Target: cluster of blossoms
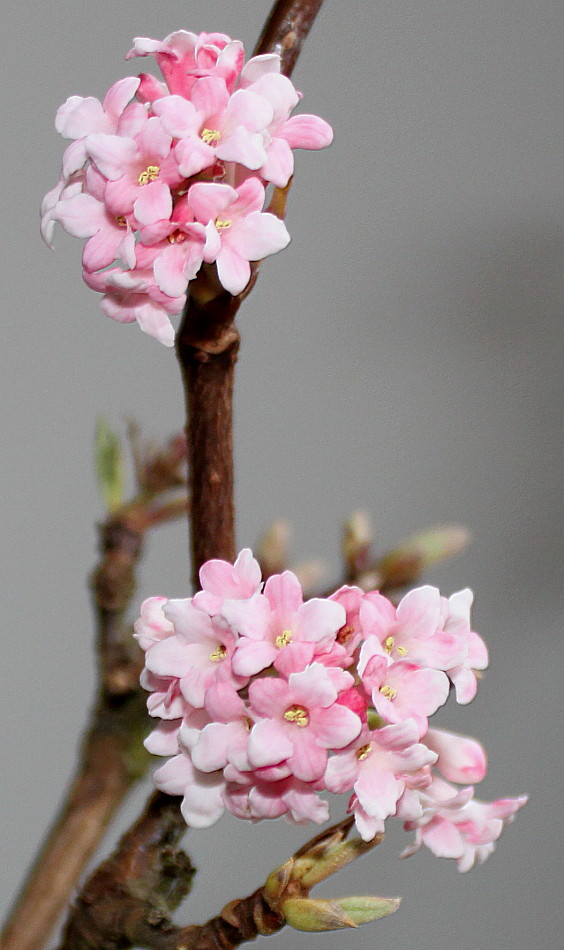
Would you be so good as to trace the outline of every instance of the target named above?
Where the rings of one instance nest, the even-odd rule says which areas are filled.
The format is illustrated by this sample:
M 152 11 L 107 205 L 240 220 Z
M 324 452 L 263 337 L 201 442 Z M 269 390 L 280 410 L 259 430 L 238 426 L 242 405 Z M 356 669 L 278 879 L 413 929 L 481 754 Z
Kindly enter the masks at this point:
M 245 64 L 243 45 L 225 35 L 177 31 L 161 41 L 138 37 L 127 58 L 155 55 L 165 83 L 148 74 L 123 79 L 112 85 L 102 103 L 94 97 L 71 96 L 57 111 L 56 129 L 71 141 L 64 154 L 61 178 L 42 203 L 42 237 L 51 244 L 56 221 L 72 236 L 88 239 L 83 252 L 84 281 L 103 295 L 101 306 L 106 315 L 120 322 L 138 322 L 142 329 L 167 345 L 173 345 L 174 333 L 169 317 L 182 312 L 188 285 L 204 263 L 216 264 L 220 284 L 233 295 L 241 293 L 250 279 L 250 264 L 284 248 L 291 239 L 282 220 L 264 210 L 267 186 L 285 187 L 293 172 L 293 148 L 320 149 L 332 141 L 332 130 L 325 121 L 313 115 L 290 115 L 301 97 L 289 79 L 281 74 L 278 54 L 257 55 Z
M 324 791 L 350 794 L 349 806 L 361 837 L 370 841 L 393 815 L 416 835 L 406 855 L 425 843 L 436 855 L 455 858 L 461 871 L 488 857 L 505 824 L 526 801 L 525 797 L 485 803 L 474 799 L 472 786 L 486 775 L 485 752 L 477 741 L 428 726 L 428 718 L 445 703 L 452 687 L 459 703 L 470 703 L 477 690 L 477 672 L 488 666 L 487 648 L 470 626 L 471 591 L 463 590 L 446 599 L 431 585 L 410 591 L 396 607 L 377 591 L 367 593 L 346 585 L 329 597 L 304 600 L 300 583 L 291 571 L 271 576 L 262 586 L 260 566 L 246 548 L 233 565 L 221 560 L 208 561 L 200 571 L 201 590 L 192 598 L 174 600 L 154 596 L 144 602 L 135 630 L 146 659 L 141 683 L 149 691 L 148 712 L 161 721 L 145 741 L 150 753 L 171 757 L 154 775 L 155 785 L 166 793 L 183 796 L 182 811 L 190 827 L 207 828 L 226 810 L 239 817 L 256 820 L 284 816 L 295 822 L 325 822 L 329 804 L 318 795 Z

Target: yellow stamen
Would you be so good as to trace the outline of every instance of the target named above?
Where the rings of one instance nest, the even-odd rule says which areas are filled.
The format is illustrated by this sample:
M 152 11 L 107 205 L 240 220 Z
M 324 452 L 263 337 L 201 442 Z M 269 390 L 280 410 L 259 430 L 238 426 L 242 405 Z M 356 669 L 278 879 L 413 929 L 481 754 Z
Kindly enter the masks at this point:
M 384 684 L 384 685 L 380 687 L 380 693 L 386 698 L 393 700 L 397 694 L 397 690 L 388 684 Z
M 232 223 L 232 220 L 224 220 L 216 219 L 214 223 L 217 230 L 222 230 L 230 227 Z
M 292 642 L 292 631 L 289 629 L 285 629 L 275 640 L 275 644 L 278 649 L 280 649 Z
M 187 235 L 183 232 L 179 230 L 176 230 L 168 236 L 168 241 L 172 244 L 183 243 L 186 239 Z
M 397 653 L 402 657 L 406 656 L 408 652 L 406 648 L 400 645 L 397 649 Z
M 356 756 L 359 760 L 363 760 L 367 758 L 370 753 L 371 749 L 371 745 L 370 743 L 363 746 L 356 751 Z
M 219 645 L 217 649 L 211 653 L 209 658 L 214 662 L 219 662 L 225 659 L 227 652 L 227 648 L 223 645 Z
M 127 227 L 126 217 L 120 215 L 116 217 L 116 222 L 119 227 L 123 228 Z
M 201 138 L 205 144 L 211 145 L 213 143 L 218 142 L 221 138 L 221 133 L 217 130 L 210 129 L 204 128 L 201 133 Z
M 151 182 L 156 180 L 159 177 L 160 167 L 156 165 L 149 165 L 144 171 L 139 174 L 138 181 L 139 185 L 146 185 Z
M 384 642 L 383 646 L 386 653 L 391 654 L 394 646 L 395 641 L 393 636 L 388 636 Z
M 309 717 L 305 708 L 293 705 L 284 714 L 284 718 L 286 721 L 295 723 L 300 728 L 306 727 L 309 723 Z

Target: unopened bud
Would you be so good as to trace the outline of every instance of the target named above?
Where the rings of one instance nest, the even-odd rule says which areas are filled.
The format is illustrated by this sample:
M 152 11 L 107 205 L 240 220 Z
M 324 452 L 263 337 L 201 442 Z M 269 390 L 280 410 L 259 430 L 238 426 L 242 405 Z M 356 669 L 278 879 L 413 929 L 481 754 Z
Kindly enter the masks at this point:
M 268 577 L 274 574 L 280 573 L 286 569 L 288 562 L 288 545 L 292 529 L 287 521 L 278 518 L 265 531 L 259 540 L 256 553 L 262 568 L 263 575 Z
M 469 532 L 464 527 L 453 525 L 446 525 L 434 528 L 409 538 L 396 549 L 383 556 L 377 565 L 377 569 L 382 577 L 383 585 L 400 587 L 414 582 L 423 571 L 454 556 L 466 547 L 470 539 Z
M 322 851 L 318 853 L 305 856 L 296 860 L 293 877 L 299 877 L 301 885 L 308 890 L 371 850 L 380 843 L 384 836 L 378 835 L 368 842 L 357 838 L 332 844 Z
M 359 511 L 352 514 L 345 523 L 343 528 L 342 547 L 343 555 L 350 572 L 357 574 L 365 565 L 373 539 L 372 530 L 368 515 L 364 512 Z
M 330 899 L 290 898 L 282 903 L 280 910 L 287 924 L 297 930 L 309 932 L 322 932 L 356 927 L 395 912 L 399 905 L 399 899 L 369 897 L 349 897 Z
M 97 423 L 95 435 L 95 465 L 98 487 L 105 505 L 109 512 L 115 512 L 123 502 L 123 458 L 119 438 L 109 427 L 105 419 L 100 418 Z

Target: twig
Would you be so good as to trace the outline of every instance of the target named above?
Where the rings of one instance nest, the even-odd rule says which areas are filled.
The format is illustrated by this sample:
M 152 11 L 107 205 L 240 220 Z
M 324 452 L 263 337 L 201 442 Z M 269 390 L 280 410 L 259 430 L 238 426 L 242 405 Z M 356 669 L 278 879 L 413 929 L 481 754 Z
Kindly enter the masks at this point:
M 378 835 L 369 843 L 358 839 L 346 840 L 354 821 L 350 817 L 315 836 L 290 859 L 270 874 L 264 885 L 245 898 L 232 901 L 218 915 L 202 925 L 176 926 L 170 920 L 171 913 L 190 889 L 194 869 L 177 845 L 186 829 L 178 807 L 177 799 L 157 793 L 152 798 L 142 816 L 122 839 L 115 854 L 103 863 L 80 895 L 66 930 L 64 946 L 79 950 L 113 950 L 131 945 L 159 950 L 230 950 L 261 935 L 271 935 L 286 925 L 285 906 L 288 899 L 307 898 L 312 887 L 379 844 L 384 836 Z
M 147 730 L 144 694 L 139 685 L 142 655 L 131 635 L 131 627 L 124 623 L 124 616 L 135 589 L 135 568 L 141 553 L 144 534 L 155 524 L 171 520 L 186 511 L 186 498 L 162 503 L 143 493 L 137 500 L 110 516 L 99 528 L 101 560 L 92 577 L 92 589 L 97 628 L 97 648 L 100 670 L 100 687 L 83 742 L 79 764 L 61 810 L 26 881 L 2 934 L 2 950 L 41 950 L 64 908 L 80 874 L 95 850 L 109 822 L 129 789 L 146 771 L 150 760 L 141 743 Z M 160 490 L 167 490 L 163 481 Z

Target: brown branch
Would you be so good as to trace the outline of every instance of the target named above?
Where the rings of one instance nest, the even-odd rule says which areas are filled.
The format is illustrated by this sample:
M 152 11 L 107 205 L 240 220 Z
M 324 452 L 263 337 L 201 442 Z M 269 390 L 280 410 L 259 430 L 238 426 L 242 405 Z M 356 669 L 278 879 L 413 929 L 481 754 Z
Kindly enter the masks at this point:
M 218 915 L 202 925 L 176 926 L 170 921 L 170 914 L 190 889 L 194 870 L 186 856 L 176 847 L 186 829 L 178 807 L 177 799 L 157 793 L 152 798 L 142 816 L 122 839 L 115 854 L 103 863 L 78 898 L 74 912 L 66 929 L 63 946 L 79 950 L 114 950 L 132 945 L 160 950 L 230 950 L 261 935 L 271 935 L 286 924 L 284 909 L 288 899 L 307 898 L 312 887 L 379 844 L 384 836 L 378 835 L 369 843 L 358 839 L 346 840 L 354 821 L 349 817 L 314 837 L 291 858 L 270 874 L 264 885 L 245 898 L 232 901 Z
M 278 53 L 281 57 L 281 70 L 285 75 L 290 76 L 298 59 L 304 42 L 322 5 L 323 0 L 281 0 L 275 3 L 254 51 L 254 55 L 258 55 L 271 52 Z
M 97 628 L 97 647 L 100 670 L 100 688 L 90 719 L 76 773 L 59 814 L 31 870 L 2 934 L 2 950 L 41 950 L 64 908 L 80 874 L 95 850 L 110 820 L 133 783 L 143 775 L 150 760 L 141 744 L 147 729 L 145 698 L 138 684 L 143 657 L 133 638 L 130 626 L 124 623 L 124 616 L 135 589 L 135 568 L 141 553 L 144 534 L 152 525 L 175 517 L 186 510 L 186 498 L 159 506 L 144 495 L 108 518 L 99 528 L 101 560 L 92 577 L 92 589 Z M 179 459 L 176 463 L 172 485 L 178 484 Z M 162 480 L 161 489 L 167 488 Z

